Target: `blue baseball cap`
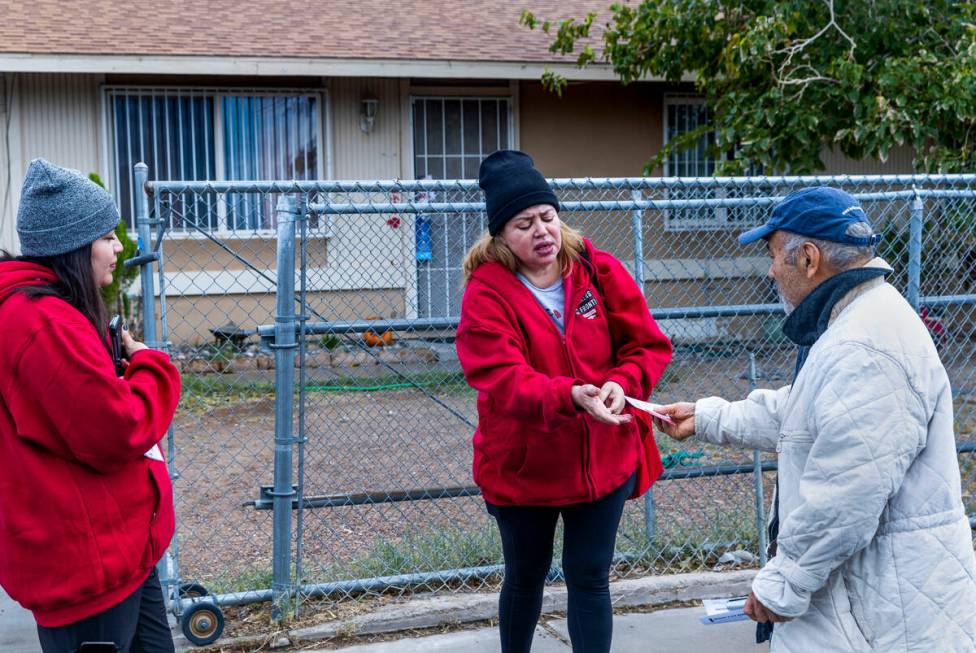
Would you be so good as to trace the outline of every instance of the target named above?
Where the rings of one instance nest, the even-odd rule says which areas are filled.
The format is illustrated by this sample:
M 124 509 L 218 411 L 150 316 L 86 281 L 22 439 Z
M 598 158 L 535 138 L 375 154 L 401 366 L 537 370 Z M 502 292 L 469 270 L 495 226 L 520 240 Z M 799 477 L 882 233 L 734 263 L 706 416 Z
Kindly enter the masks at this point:
M 739 235 L 740 244 L 748 244 L 770 236 L 776 230 L 784 230 L 812 238 L 864 247 L 877 244 L 880 239 L 879 233 L 864 237 L 849 236 L 846 232 L 851 224 L 861 222 L 871 226 L 866 214 L 856 199 L 842 190 L 830 187 L 813 187 L 799 190 L 789 194 L 775 206 L 767 223 Z

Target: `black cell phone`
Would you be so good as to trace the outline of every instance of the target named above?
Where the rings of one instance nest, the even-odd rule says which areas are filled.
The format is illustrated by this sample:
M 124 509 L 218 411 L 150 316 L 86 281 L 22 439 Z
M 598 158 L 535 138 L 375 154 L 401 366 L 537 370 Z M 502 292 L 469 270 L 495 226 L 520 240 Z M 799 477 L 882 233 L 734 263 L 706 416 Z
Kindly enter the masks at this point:
M 124 369 L 122 365 L 122 349 L 121 331 L 124 323 L 121 316 L 117 314 L 111 318 L 109 325 L 109 329 L 112 359 L 115 366 L 116 374 L 121 377 L 124 373 Z
M 76 651 L 76 653 L 118 653 L 119 650 L 116 644 L 112 642 L 83 642 Z

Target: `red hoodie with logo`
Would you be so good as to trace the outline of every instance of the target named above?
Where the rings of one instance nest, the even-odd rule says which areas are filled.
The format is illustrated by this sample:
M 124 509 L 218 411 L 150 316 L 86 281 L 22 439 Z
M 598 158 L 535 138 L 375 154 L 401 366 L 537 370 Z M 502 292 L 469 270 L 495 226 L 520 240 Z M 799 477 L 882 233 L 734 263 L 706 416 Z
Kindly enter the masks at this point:
M 590 262 L 575 263 L 565 280 L 564 336 L 532 294 L 511 271 L 495 261 L 480 265 L 474 272 L 464 294 L 456 342 L 459 358 L 468 383 L 478 391 L 478 426 L 474 436 L 473 476 L 487 502 L 499 505 L 562 505 L 595 501 L 622 485 L 636 469 L 639 475 L 634 497 L 643 493 L 660 472 L 659 459 L 646 423 L 638 419 L 620 427 L 600 423 L 576 408 L 571 399 L 572 385 L 590 383 L 599 387 L 607 381 L 617 381 L 628 396 L 647 400 L 671 358 L 671 345 L 651 317 L 642 292 L 622 264 L 610 254 L 595 249 L 586 241 Z
M 50 269 L 24 262 L 0 262 L 0 583 L 10 596 L 33 613 L 38 625 L 55 627 L 79 621 L 118 604 L 142 584 L 171 541 L 175 525 L 171 486 L 166 466 L 154 448 L 164 436 L 179 401 L 180 377 L 166 353 L 150 350 L 135 352 L 123 378 L 118 378 L 103 339 L 81 313 L 62 300 L 51 297 L 30 299 L 16 289 L 55 280 Z

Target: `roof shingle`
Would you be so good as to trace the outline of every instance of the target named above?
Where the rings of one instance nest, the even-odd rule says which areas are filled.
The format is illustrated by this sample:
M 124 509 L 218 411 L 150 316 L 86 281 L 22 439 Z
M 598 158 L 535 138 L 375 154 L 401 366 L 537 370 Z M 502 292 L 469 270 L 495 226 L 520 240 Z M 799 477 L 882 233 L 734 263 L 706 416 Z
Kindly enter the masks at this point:
M 112 0 L 85 0 L 67 3 L 62 0 L 0 0 L 0 54 L 190 56 L 283 58 L 396 59 L 439 61 L 572 62 L 571 58 L 548 53 L 549 35 L 519 26 L 519 16 L 526 7 L 545 19 L 583 18 L 588 10 L 605 12 L 610 0 L 277 0 L 235 2 L 212 0 L 173 0 L 140 5 Z

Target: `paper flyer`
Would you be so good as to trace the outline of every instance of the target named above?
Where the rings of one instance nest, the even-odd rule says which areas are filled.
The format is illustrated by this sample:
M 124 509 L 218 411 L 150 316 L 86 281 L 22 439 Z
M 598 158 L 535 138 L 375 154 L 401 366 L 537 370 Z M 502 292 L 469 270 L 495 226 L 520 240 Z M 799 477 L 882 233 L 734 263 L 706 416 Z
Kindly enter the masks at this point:
M 747 597 L 735 597 L 726 599 L 707 599 L 703 600 L 703 606 L 707 613 L 699 618 L 700 623 L 707 625 L 747 620 L 750 618 L 742 611 Z
M 661 406 L 629 397 L 625 397 L 626 401 L 632 406 L 649 413 L 654 417 L 659 419 L 664 422 L 671 424 L 675 424 L 674 423 L 670 416 L 660 412 Z

